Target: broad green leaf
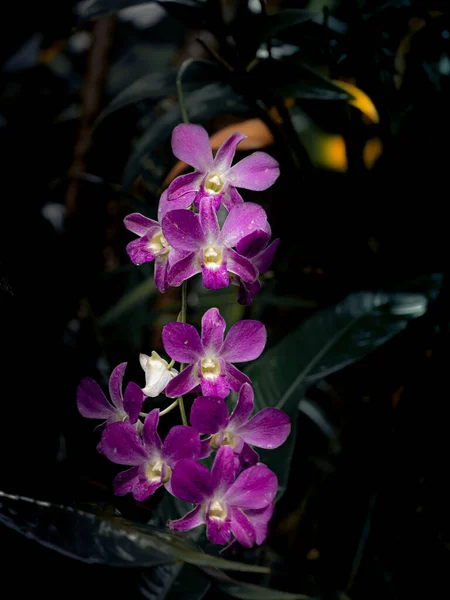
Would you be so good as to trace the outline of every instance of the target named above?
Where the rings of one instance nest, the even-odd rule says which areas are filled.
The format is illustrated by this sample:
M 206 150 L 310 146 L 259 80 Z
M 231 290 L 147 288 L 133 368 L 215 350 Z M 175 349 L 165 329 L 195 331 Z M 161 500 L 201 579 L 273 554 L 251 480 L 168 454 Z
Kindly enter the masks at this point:
M 266 353 L 246 370 L 246 374 L 251 378 L 255 395 L 255 412 L 270 406 L 284 410 L 290 416 L 293 430 L 285 444 L 278 449 L 260 452 L 261 458 L 278 476 L 281 495 L 287 484 L 292 453 L 295 443 L 295 426 L 298 407 L 307 388 L 319 380 L 361 359 L 405 329 L 409 322 L 425 313 L 430 299 L 434 298 L 441 284 L 441 276 L 430 276 L 425 283 L 426 290 L 422 293 L 400 293 L 364 292 L 352 294 L 337 305 L 318 312 Z M 404 289 L 414 289 L 412 284 Z
M 143 597 L 152 600 L 177 600 L 181 598 L 184 600 L 201 600 L 209 590 L 211 583 L 204 573 L 192 565 L 180 563 L 158 566 L 148 570 L 140 576 L 139 584 L 139 588 Z
M 150 99 L 157 100 L 177 93 L 176 80 L 178 69 L 172 69 L 166 72 L 149 74 L 136 80 L 111 101 L 96 121 L 97 127 L 105 118 L 119 110 L 142 101 Z M 204 60 L 195 60 L 190 63 L 183 76 L 183 89 L 185 93 L 193 91 L 199 87 L 219 78 L 220 70 L 215 64 L 210 61 Z
M 221 559 L 203 553 L 197 545 L 187 537 L 167 530 L 131 522 L 119 517 L 98 515 L 73 508 L 0 492 L 0 523 L 35 541 L 44 546 L 67 556 L 87 563 L 126 567 L 146 567 L 182 561 L 197 566 L 265 573 L 269 569 Z
M 184 94 L 184 101 L 189 119 L 193 123 L 201 123 L 221 114 L 228 113 L 247 113 L 249 108 L 244 98 L 236 94 L 229 85 L 220 83 L 211 83 L 189 94 Z M 155 121 L 137 143 L 125 167 L 123 179 L 123 187 L 127 189 L 140 173 L 145 160 L 157 146 L 163 143 L 167 143 L 175 126 L 181 122 L 181 115 L 179 106 L 177 106 Z
M 220 571 L 205 568 L 205 572 L 212 578 L 219 589 L 234 598 L 238 598 L 244 600 L 313 600 L 309 595 L 299 594 L 280 591 L 258 585 L 243 582 L 235 580 L 224 573 Z
M 153 277 L 149 277 L 126 294 L 113 306 L 104 313 L 99 319 L 99 325 L 102 327 L 110 324 L 110 323 L 115 321 L 120 317 L 136 307 L 141 302 L 156 295 L 157 289 Z

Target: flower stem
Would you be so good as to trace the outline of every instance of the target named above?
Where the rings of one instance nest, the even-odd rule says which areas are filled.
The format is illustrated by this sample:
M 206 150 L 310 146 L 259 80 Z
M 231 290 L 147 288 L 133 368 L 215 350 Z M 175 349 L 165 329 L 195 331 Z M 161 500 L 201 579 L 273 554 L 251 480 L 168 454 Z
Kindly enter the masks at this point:
M 186 324 L 187 308 L 187 279 L 182 283 L 181 290 L 181 309 L 180 314 L 179 321 Z M 183 425 L 188 425 L 187 421 L 185 409 L 184 405 L 183 396 L 179 396 L 177 400 L 180 411 L 182 421 Z M 184 365 L 182 362 L 180 365 L 180 373 L 184 370 Z
M 179 104 L 180 108 L 181 116 L 183 123 L 189 123 L 187 112 L 184 100 L 184 96 L 182 88 L 182 78 L 184 73 L 189 66 L 194 62 L 194 58 L 189 58 L 183 62 L 178 71 L 176 79 L 176 85 Z
M 160 418 L 162 416 L 163 416 L 172 410 L 179 404 L 178 399 L 177 399 L 165 409 L 159 413 Z

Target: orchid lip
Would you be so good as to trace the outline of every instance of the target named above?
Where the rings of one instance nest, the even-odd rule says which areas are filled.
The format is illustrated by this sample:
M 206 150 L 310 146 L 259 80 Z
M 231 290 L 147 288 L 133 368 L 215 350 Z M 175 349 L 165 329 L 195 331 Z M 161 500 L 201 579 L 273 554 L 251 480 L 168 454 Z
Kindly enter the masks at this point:
M 201 372 L 204 379 L 215 380 L 219 376 L 221 371 L 220 368 L 220 364 L 218 360 L 210 358 L 204 358 L 201 362 Z
M 221 265 L 223 260 L 223 253 L 222 249 L 212 245 L 211 245 L 206 247 L 203 251 L 203 260 L 206 268 L 214 270 L 218 269 Z
M 221 174 L 217 173 L 210 173 L 206 179 L 204 184 L 204 188 L 209 194 L 213 195 L 217 194 L 221 192 L 223 188 L 225 183 L 224 179 Z
M 169 249 L 169 244 L 165 238 L 161 230 L 154 235 L 151 239 L 149 243 L 149 247 L 152 252 L 157 253 L 162 253 L 163 251 L 168 252 L 170 248 Z
M 211 518 L 223 520 L 225 519 L 227 515 L 227 511 L 226 506 L 217 500 L 213 500 L 210 505 L 209 510 L 209 517 Z
M 145 470 L 146 478 L 151 482 L 159 482 L 166 483 L 170 479 L 171 473 L 171 469 L 166 465 L 160 459 L 152 464 L 148 464 Z M 162 477 L 164 473 L 164 478 Z

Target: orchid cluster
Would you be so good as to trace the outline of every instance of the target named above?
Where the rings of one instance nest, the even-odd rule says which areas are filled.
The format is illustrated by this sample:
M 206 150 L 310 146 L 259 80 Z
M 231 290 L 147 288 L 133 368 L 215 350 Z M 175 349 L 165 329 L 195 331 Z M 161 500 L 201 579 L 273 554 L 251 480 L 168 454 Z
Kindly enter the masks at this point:
M 153 351 L 150 356 L 141 353 L 140 363 L 145 373 L 145 386 L 130 382 L 123 392 L 124 362 L 114 369 L 109 380 L 109 402 L 98 384 L 88 376 L 82 380 L 77 389 L 77 407 L 84 417 L 101 420 L 102 435 L 97 449 L 112 462 L 129 468 L 116 476 L 113 485 L 116 496 L 131 493 L 137 501 L 144 501 L 162 485 L 170 494 L 195 506 L 181 519 L 167 522 L 170 528 L 184 532 L 205 523 L 208 540 L 217 544 L 239 543 L 248 548 L 265 540 L 277 490 L 277 476 L 261 462 L 255 448 L 274 449 L 284 443 L 290 432 L 289 417 L 277 408 L 265 408 L 253 415 L 254 396 L 250 378 L 234 365 L 258 359 L 266 345 L 266 329 L 260 321 L 245 319 L 234 324 L 225 336 L 226 323 L 217 308 L 211 308 L 203 315 L 200 335 L 194 326 L 185 322 L 186 304 L 181 311 L 182 319 L 167 324 L 162 330 L 162 343 L 170 363 Z M 231 167 L 236 147 L 245 136 L 236 133 L 224 142 L 213 159 L 207 132 L 199 125 L 183 124 L 173 130 L 172 148 L 176 157 L 194 167 L 195 172 L 177 177 L 160 198 L 157 222 L 136 213 L 125 218 L 125 226 L 140 237 L 127 245 L 128 255 L 135 264 L 155 260 L 155 283 L 162 293 L 170 286 L 186 286 L 186 280 L 200 272 L 205 289 L 218 289 L 232 283 L 239 286 L 238 301 L 248 305 L 260 288 L 258 276 L 270 267 L 279 241 L 270 242 L 271 232 L 264 210 L 257 204 L 244 201 L 236 188 L 263 190 L 269 187 L 279 175 L 278 163 L 266 153 L 256 152 Z M 178 406 L 183 424 L 172 427 L 162 442 L 158 432 L 159 419 Z M 154 408 L 147 413 L 141 411 L 147 398 L 156 398 L 162 394 L 174 401 L 165 409 Z M 183 398 L 187 394 L 195 394 L 187 424 Z M 232 392 L 237 392 L 237 401 L 231 413 L 227 400 Z M 228 213 L 220 227 L 217 214 L 222 204 Z M 210 464 L 212 454 L 214 458 L 210 471 L 205 463 Z

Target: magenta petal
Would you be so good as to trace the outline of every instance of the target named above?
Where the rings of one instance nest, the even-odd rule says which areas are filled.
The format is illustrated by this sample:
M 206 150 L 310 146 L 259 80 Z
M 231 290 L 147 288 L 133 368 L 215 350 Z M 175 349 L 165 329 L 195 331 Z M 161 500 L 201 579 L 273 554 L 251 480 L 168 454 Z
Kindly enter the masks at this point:
M 256 359 L 260 356 L 264 349 L 267 337 L 265 326 L 260 321 L 252 320 L 242 320 L 234 324 L 228 332 L 221 350 L 221 357 L 228 362 L 244 362 Z
M 115 410 L 107 400 L 103 392 L 98 384 L 92 379 L 88 377 L 82 379 L 77 388 L 76 397 L 78 410 L 83 417 L 97 419 L 107 419 Z
M 204 252 L 200 251 L 200 261 L 202 273 L 202 283 L 205 288 L 214 290 L 224 288 L 229 285 L 230 281 L 227 268 L 226 255 L 224 251 L 222 263 L 214 268 L 208 267 L 204 260 Z
M 200 382 L 197 372 L 198 371 L 197 364 L 194 364 L 187 367 L 167 384 L 165 392 L 166 396 L 170 398 L 174 398 L 191 392 Z
M 201 323 L 201 340 L 206 353 L 208 350 L 214 353 L 218 352 L 223 342 L 223 338 L 226 326 L 225 319 L 220 314 L 218 308 L 211 308 L 203 315 Z
M 269 449 L 277 448 L 284 443 L 289 435 L 291 429 L 289 417 L 282 411 L 276 408 L 265 408 L 258 413 L 239 429 L 239 433 L 247 443 L 256 446 L 260 448 Z
M 114 495 L 121 496 L 131 492 L 137 483 L 139 479 L 139 467 L 133 467 L 125 471 L 123 471 L 116 476 L 113 482 Z
M 159 409 L 153 409 L 146 417 L 144 423 L 142 433 L 143 440 L 148 452 L 151 453 L 155 449 L 159 451 L 162 447 L 162 443 L 160 438 L 157 432 L 157 428 L 159 423 Z
M 143 403 L 146 397 L 143 393 L 140 387 L 134 382 L 130 382 L 127 386 L 124 394 L 123 407 L 129 418 L 130 423 L 133 424 L 137 421 L 142 408 Z
M 200 184 L 200 188 L 195 198 L 194 205 L 197 210 L 199 210 L 203 203 L 210 203 L 216 212 L 220 208 L 221 202 L 226 190 L 226 183 L 224 187 L 221 192 L 215 194 L 208 191 L 204 189 L 204 181 Z
M 173 205 L 172 209 L 185 208 L 191 204 L 197 192 L 198 192 L 203 175 L 197 172 L 187 173 L 189 174 L 180 175 L 174 179 L 169 186 L 167 191 L 169 204 L 174 203 L 185 197 L 189 203 L 182 207 Z M 166 211 L 171 210 L 169 207 Z
M 244 200 L 240 194 L 234 186 L 229 186 L 222 200 L 223 203 L 226 209 L 229 211 L 235 206 L 238 205 L 243 204 Z
M 213 165 L 213 157 L 208 134 L 202 126 L 193 124 L 180 124 L 173 129 L 171 142 L 173 154 L 180 160 L 192 166 L 197 170 L 203 173 L 209 170 Z
M 221 446 L 217 452 L 211 472 L 213 487 L 215 496 L 222 497 L 228 489 L 234 482 L 236 478 L 238 465 L 236 461 L 233 449 L 229 446 Z
M 178 531 L 187 531 L 205 523 L 205 517 L 202 505 L 198 505 L 198 506 L 184 516 L 180 519 L 176 520 L 169 520 L 167 524 L 169 528 Z
M 212 543 L 217 544 L 226 544 L 229 542 L 231 533 L 231 518 L 228 514 L 223 520 L 222 518 L 212 517 L 209 516 L 209 508 L 206 517 L 207 532 L 207 537 Z
M 128 422 L 116 422 L 106 427 L 104 431 L 100 442 L 96 448 L 111 461 L 118 464 L 134 466 L 140 465 L 147 457 L 147 453 L 135 428 Z
M 150 248 L 150 238 L 147 236 L 133 240 L 133 241 L 127 244 L 126 251 L 129 257 L 134 264 L 140 265 L 146 262 L 150 262 L 155 259 L 156 255 Z
M 223 225 L 221 233 L 219 237 L 219 242 L 231 248 L 235 246 L 243 238 L 247 236 L 255 230 L 265 230 L 267 226 L 267 215 L 262 207 L 254 203 L 247 202 L 240 205 L 234 206 L 230 211 Z
M 171 481 L 172 491 L 175 496 L 186 501 L 198 504 L 203 504 L 212 496 L 213 490 L 211 474 L 205 465 L 200 464 L 192 460 L 185 459 L 178 461 L 173 471 Z
M 213 244 L 218 237 L 220 232 L 216 211 L 214 205 L 214 201 L 212 197 L 207 197 L 200 203 L 199 214 L 200 222 L 207 245 L 208 244 Z
M 250 549 L 255 544 L 256 540 L 256 533 L 254 527 L 244 513 L 240 510 L 236 508 L 231 508 L 231 531 L 241 545 Z
M 228 170 L 232 163 L 238 144 L 242 141 L 248 137 L 242 133 L 236 132 L 231 135 L 228 139 L 224 141 L 218 150 L 215 157 L 214 162 L 214 170 L 222 173 Z
M 265 540 L 267 536 L 268 530 L 268 523 L 272 516 L 274 510 L 274 506 L 273 502 L 266 507 L 262 509 L 253 510 L 249 510 L 245 513 L 248 519 L 253 526 L 256 534 L 256 544 L 261 545 Z
M 228 396 L 230 387 L 226 379 L 226 372 L 222 372 L 217 378 L 213 379 L 202 378 L 200 382 L 201 386 L 202 396 L 214 396 L 222 398 L 226 398 Z
M 263 230 L 256 229 L 243 238 L 237 243 L 236 247 L 236 251 L 240 254 L 249 258 L 253 258 L 263 251 L 266 247 L 268 242 L 270 238 L 270 233 Z
M 171 286 L 176 287 L 180 286 L 182 282 L 201 272 L 201 268 L 199 258 L 197 252 L 192 252 L 172 265 L 168 275 L 168 279 Z
M 234 391 L 238 392 L 241 388 L 244 383 L 252 383 L 248 376 L 243 373 L 238 369 L 231 364 L 227 363 L 225 368 L 226 370 L 225 378 L 228 386 Z
M 261 284 L 259 279 L 252 283 L 247 283 L 241 280 L 239 283 L 238 300 L 239 304 L 247 306 L 252 304 L 252 300 L 255 295 L 259 292 L 261 288 Z
M 262 152 L 256 152 L 241 160 L 230 169 L 227 174 L 227 178 L 231 185 L 249 190 L 260 191 L 267 189 L 275 182 L 279 175 L 280 171 L 278 162 L 272 157 L 266 153 Z
M 187 459 L 198 460 L 200 453 L 200 438 L 198 432 L 191 427 L 180 425 L 171 428 L 164 442 L 161 454 L 169 466 L 172 467 L 181 459 Z
M 273 261 L 280 242 L 280 240 L 276 238 L 259 256 L 255 257 L 254 262 L 260 273 L 263 273 L 268 270 L 271 265 Z
M 119 409 L 123 407 L 122 390 L 122 385 L 123 377 L 127 364 L 126 362 L 120 364 L 115 368 L 111 374 L 109 382 L 109 391 L 111 399 L 114 405 Z
M 132 494 L 135 500 L 142 502 L 146 500 L 151 495 L 162 485 L 162 482 L 151 482 L 146 479 L 140 478 L 133 487 Z
M 156 227 L 158 228 L 160 227 L 158 222 L 148 218 L 139 213 L 133 213 L 124 218 L 124 224 L 127 229 L 141 237 L 147 234 L 149 229 Z
M 258 509 L 266 507 L 269 503 L 273 501 L 277 491 L 277 478 L 275 474 L 263 464 L 260 463 L 255 466 L 242 471 L 234 483 L 228 490 L 223 499 L 233 506 L 243 509 Z
M 169 270 L 168 253 L 161 255 L 157 256 L 155 260 L 154 273 L 155 284 L 158 290 L 162 293 L 168 292 L 167 291 L 169 284 L 168 280 L 169 276 Z
M 238 253 L 231 249 L 227 249 L 227 267 L 228 271 L 240 277 L 244 281 L 248 283 L 252 283 L 258 278 L 258 271 L 251 261 Z
M 199 334 L 193 325 L 185 323 L 175 323 L 173 322 L 168 324 L 163 328 L 162 337 L 164 348 L 167 354 L 173 359 L 182 363 L 192 363 L 197 361 L 199 357 L 203 355 L 203 349 Z
M 214 434 L 226 426 L 228 414 L 228 409 L 225 402 L 221 397 L 208 396 L 199 396 L 194 402 L 191 408 L 190 415 L 190 420 L 191 424 L 199 433 L 206 434 Z
M 244 443 L 241 451 L 239 455 L 239 459 L 241 468 L 246 469 L 255 465 L 259 462 L 259 456 L 257 452 L 250 446 L 248 444 Z
M 199 458 L 200 459 L 206 458 L 210 456 L 212 451 L 210 444 L 212 436 L 210 436 L 200 441 L 201 448 Z
M 189 252 L 197 252 L 205 242 L 205 237 L 198 216 L 186 209 L 177 210 L 169 211 L 164 217 L 162 221 L 162 228 L 163 234 L 169 244 L 178 250 Z
M 248 383 L 244 383 L 240 389 L 237 403 L 229 419 L 229 425 L 232 427 L 233 431 L 237 431 L 241 427 L 247 422 L 252 412 L 254 404 L 254 394 L 251 385 Z

